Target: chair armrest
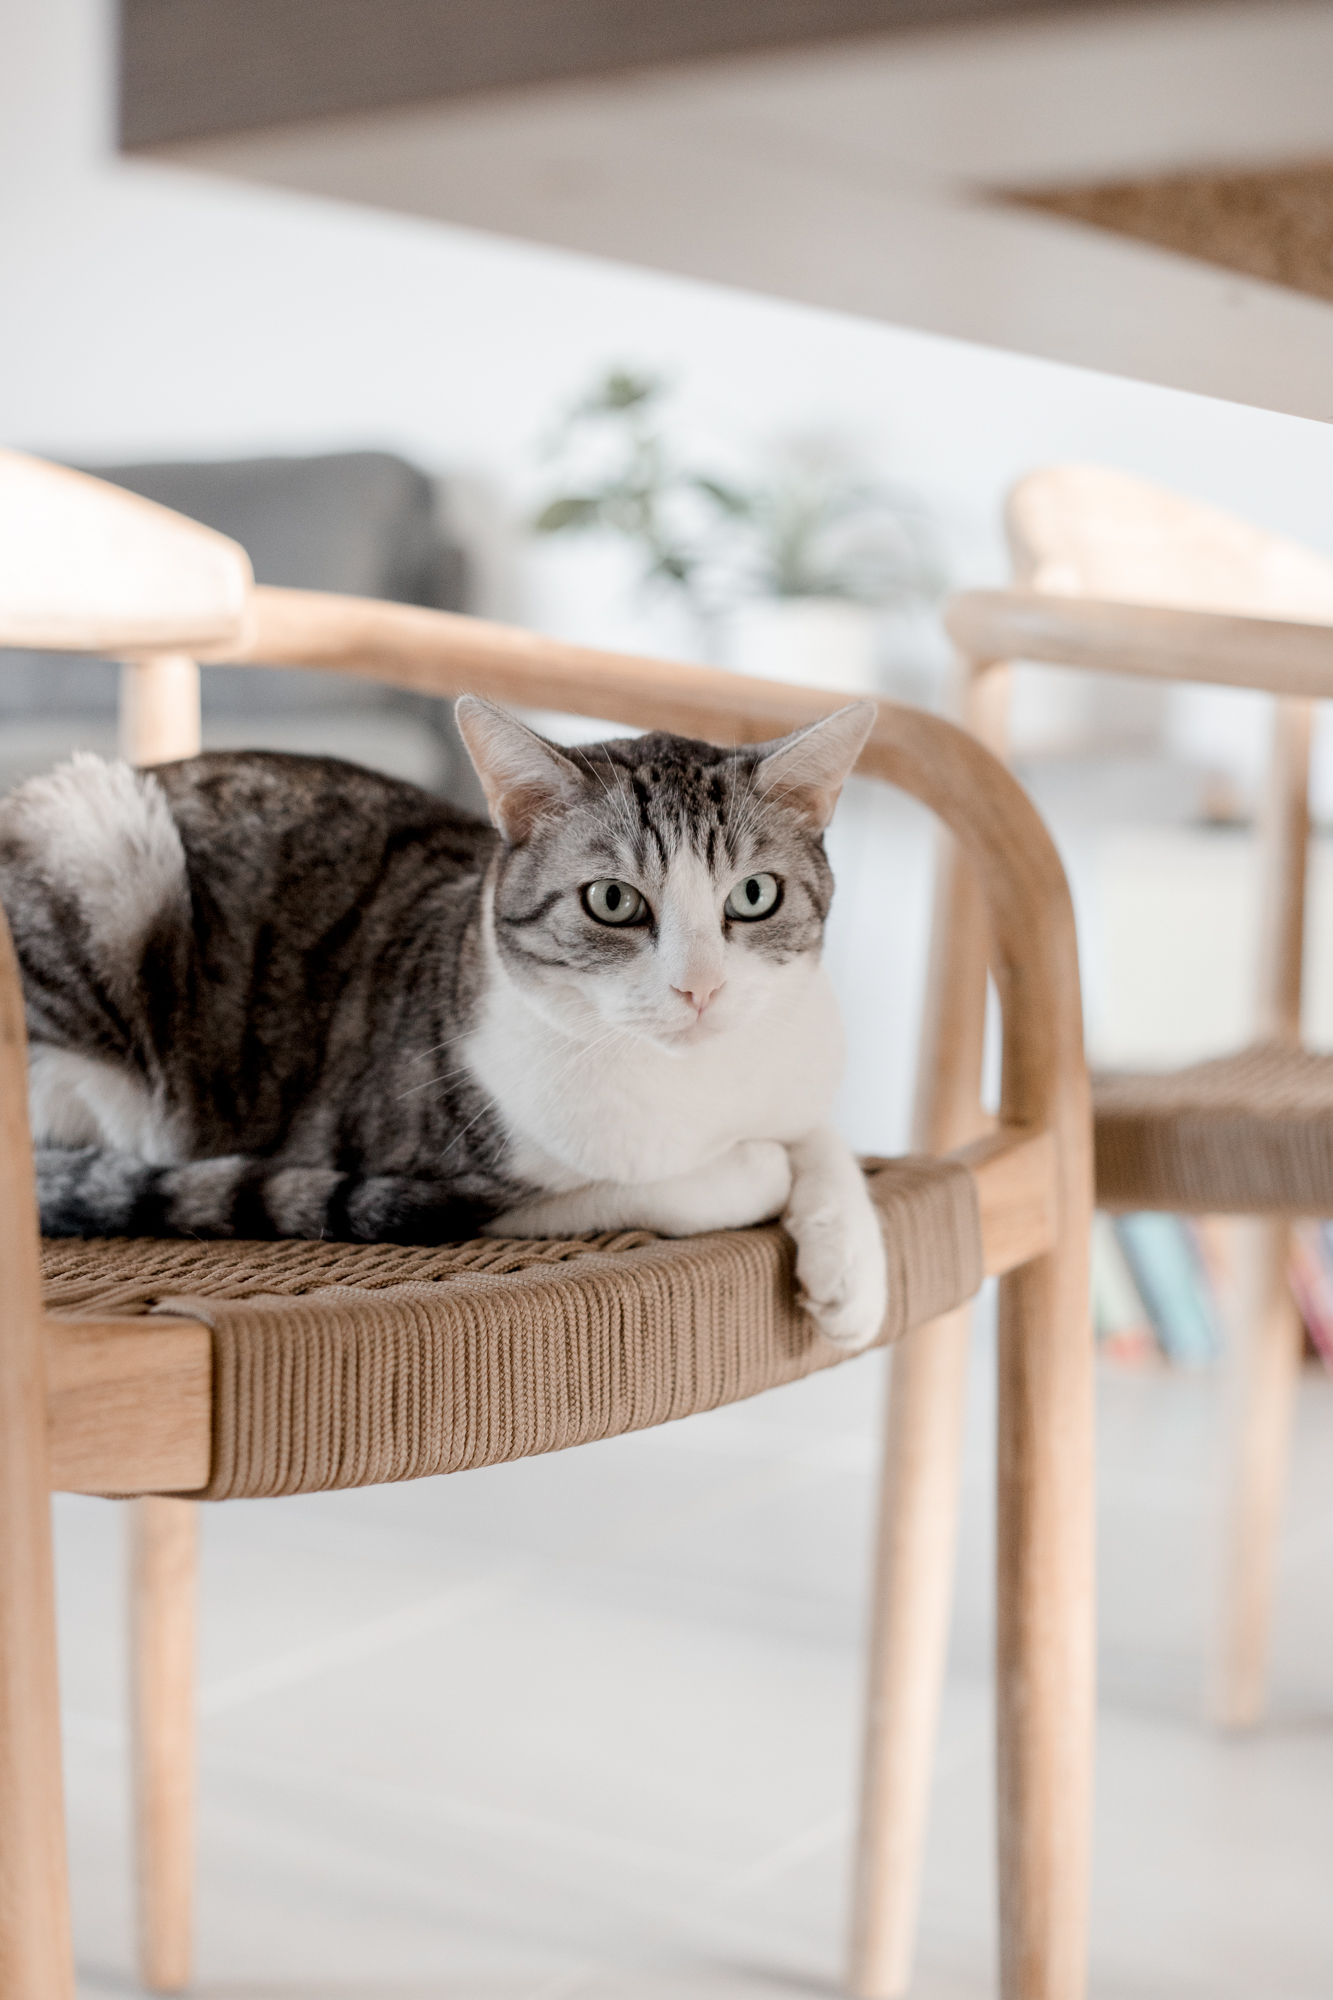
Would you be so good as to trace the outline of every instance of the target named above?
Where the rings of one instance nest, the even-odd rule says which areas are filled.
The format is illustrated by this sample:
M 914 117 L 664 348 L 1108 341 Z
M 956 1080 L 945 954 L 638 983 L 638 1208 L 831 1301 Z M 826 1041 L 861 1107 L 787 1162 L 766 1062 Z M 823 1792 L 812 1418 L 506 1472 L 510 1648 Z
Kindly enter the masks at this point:
M 1003 1275 L 1051 1249 L 1057 1240 L 1059 1225 L 1059 1162 L 1051 1132 L 1033 1133 L 1001 1127 L 949 1155 L 969 1168 L 977 1191 L 985 1272 L 988 1277 Z
M 1333 626 L 1019 591 L 970 591 L 952 598 L 944 620 L 951 636 L 968 657 L 979 664 L 1023 660 L 1165 679 L 1184 679 L 1256 689 L 1278 695 L 1320 698 L 1333 696 Z

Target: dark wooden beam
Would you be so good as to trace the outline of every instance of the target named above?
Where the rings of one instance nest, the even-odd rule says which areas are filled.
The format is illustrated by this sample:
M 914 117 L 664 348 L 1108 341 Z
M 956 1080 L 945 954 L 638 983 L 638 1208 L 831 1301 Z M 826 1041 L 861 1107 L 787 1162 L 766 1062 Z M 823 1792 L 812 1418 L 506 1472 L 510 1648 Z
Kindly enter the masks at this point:
M 121 146 L 129 150 L 310 119 L 853 36 L 1031 15 L 1104 12 L 1109 0 L 121 0 Z M 1142 10 L 1163 0 L 1119 0 Z

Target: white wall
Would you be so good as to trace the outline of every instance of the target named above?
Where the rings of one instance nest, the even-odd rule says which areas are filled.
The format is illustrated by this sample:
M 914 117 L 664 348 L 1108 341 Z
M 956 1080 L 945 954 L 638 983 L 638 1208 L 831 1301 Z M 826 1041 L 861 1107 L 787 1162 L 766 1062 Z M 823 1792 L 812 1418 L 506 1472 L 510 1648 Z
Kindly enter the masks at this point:
M 222 183 L 110 156 L 112 11 L 108 0 L 5 0 L 0 68 L 0 214 L 5 300 L 0 330 L 0 435 L 36 447 L 94 457 L 244 452 L 373 442 L 397 447 L 439 471 L 472 470 L 517 504 L 536 489 L 535 447 L 557 409 L 605 360 L 624 357 L 661 366 L 682 382 L 682 420 L 694 444 L 746 442 L 785 427 L 830 424 L 878 447 L 887 468 L 931 493 L 953 526 L 960 565 L 969 577 L 997 574 L 996 508 L 1018 472 L 1053 456 L 1116 462 L 1333 549 L 1333 433 L 1323 426 L 1141 386 L 368 211 Z
M 650 364 L 680 381 L 683 441 L 698 452 L 730 453 L 785 429 L 830 426 L 864 441 L 891 475 L 921 488 L 946 526 L 958 580 L 983 581 L 1003 574 L 997 512 L 1006 486 L 1027 467 L 1058 457 L 1118 463 L 1333 551 L 1333 433 L 1320 424 L 1225 405 L 369 211 L 221 183 L 112 156 L 110 0 L 4 0 L 0 84 L 0 439 L 87 461 L 376 445 L 397 448 L 429 469 L 473 484 L 495 516 L 520 517 L 543 485 L 536 449 L 559 407 L 609 360 Z M 888 1143 L 903 1127 L 924 905 L 919 834 L 905 832 L 881 874 L 900 883 L 899 901 L 857 901 L 858 981 L 877 994 L 879 1028 L 900 1052 L 875 1110 L 856 1121 L 865 1143 Z M 662 647 L 679 637 L 630 604 L 598 599 L 591 587 L 607 566 L 591 556 L 582 571 L 546 559 L 493 568 L 487 605 L 580 636 Z

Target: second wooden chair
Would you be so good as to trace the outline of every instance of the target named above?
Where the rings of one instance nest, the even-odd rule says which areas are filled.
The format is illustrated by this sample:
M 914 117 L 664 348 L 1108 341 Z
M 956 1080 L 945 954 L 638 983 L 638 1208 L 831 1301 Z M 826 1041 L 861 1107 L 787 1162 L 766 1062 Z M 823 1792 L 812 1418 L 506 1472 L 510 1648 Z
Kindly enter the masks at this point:
M 1005 754 L 1011 661 L 1262 690 L 1278 698 L 1263 828 L 1262 928 L 1258 955 L 1256 1041 L 1239 1053 L 1168 1074 L 1093 1076 L 1096 1192 L 1105 1208 L 1236 1215 L 1239 1280 L 1234 1306 L 1221 1589 L 1208 1692 L 1209 1712 L 1226 1725 L 1252 1724 L 1263 1710 L 1273 1567 L 1303 1336 L 1287 1280 L 1291 1218 L 1333 1214 L 1333 1061 L 1300 1045 L 1312 699 L 1333 694 L 1333 561 L 1119 472 L 1073 466 L 1033 473 L 1012 492 L 1007 517 L 1016 589 L 968 593 L 952 600 L 946 619 L 962 660 L 959 718 L 997 754 Z M 893 1356 L 873 1647 L 877 1673 L 870 1712 L 853 1985 L 872 2000 L 906 1992 L 951 1601 L 969 1315 L 966 1309 L 910 1334 Z M 951 843 L 943 851 L 935 908 L 935 940 L 915 1144 L 942 1152 L 986 1128 L 980 1098 L 989 937 L 975 875 Z

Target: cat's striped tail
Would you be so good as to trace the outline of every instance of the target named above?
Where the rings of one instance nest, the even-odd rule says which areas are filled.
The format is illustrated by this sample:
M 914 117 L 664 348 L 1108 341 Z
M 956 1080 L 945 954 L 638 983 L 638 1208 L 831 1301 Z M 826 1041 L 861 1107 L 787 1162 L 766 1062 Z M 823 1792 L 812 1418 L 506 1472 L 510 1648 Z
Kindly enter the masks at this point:
M 36 1152 L 37 1191 L 42 1234 L 55 1237 L 147 1236 L 252 1239 L 294 1238 L 429 1245 L 464 1240 L 476 1235 L 495 1209 L 440 1182 L 405 1176 L 361 1175 L 237 1155 L 172 1166 L 152 1165 L 135 1156 L 95 1147 L 75 1149 L 43 1148 Z

